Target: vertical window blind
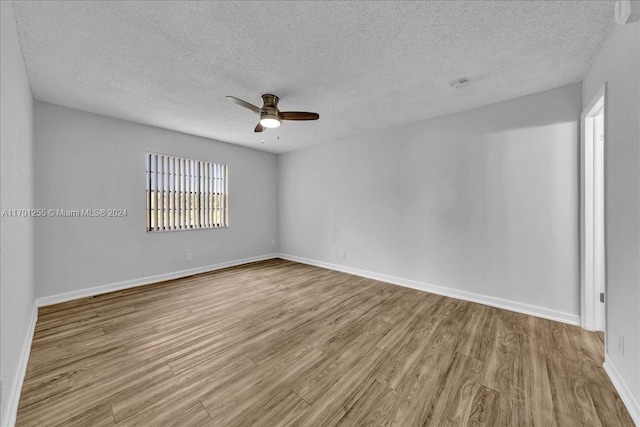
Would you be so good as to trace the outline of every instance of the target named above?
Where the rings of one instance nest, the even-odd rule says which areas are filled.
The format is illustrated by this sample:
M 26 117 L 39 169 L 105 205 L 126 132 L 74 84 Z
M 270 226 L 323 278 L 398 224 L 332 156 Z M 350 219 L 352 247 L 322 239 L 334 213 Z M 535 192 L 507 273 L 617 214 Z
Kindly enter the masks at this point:
M 146 165 L 147 212 L 147 232 L 228 227 L 228 165 L 147 152 Z

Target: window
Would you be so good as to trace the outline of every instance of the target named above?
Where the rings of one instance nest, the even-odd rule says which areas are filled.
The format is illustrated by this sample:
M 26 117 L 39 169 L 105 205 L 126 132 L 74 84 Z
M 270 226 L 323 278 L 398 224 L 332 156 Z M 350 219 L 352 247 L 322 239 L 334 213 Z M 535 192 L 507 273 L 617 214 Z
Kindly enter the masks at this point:
M 228 227 L 228 165 L 153 153 L 147 153 L 146 164 L 147 216 L 147 232 Z

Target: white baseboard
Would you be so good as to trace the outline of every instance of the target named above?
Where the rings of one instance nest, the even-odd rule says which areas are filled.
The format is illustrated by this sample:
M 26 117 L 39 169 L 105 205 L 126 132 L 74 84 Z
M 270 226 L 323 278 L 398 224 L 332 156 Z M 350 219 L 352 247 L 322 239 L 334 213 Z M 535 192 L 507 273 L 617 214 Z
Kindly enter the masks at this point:
M 216 270 L 264 260 L 278 258 L 278 254 L 268 254 L 254 257 L 241 259 L 200 267 L 136 279 L 95 287 L 49 296 L 38 298 L 36 300 L 36 306 L 41 307 L 56 304 L 73 300 L 136 287 L 189 276 L 208 272 Z
M 422 291 L 486 305 L 507 310 L 565 323 L 580 326 L 580 316 L 573 314 L 554 310 L 546 308 L 513 301 L 435 285 L 403 278 L 388 275 L 330 263 L 308 259 L 282 253 L 277 255 L 283 259 L 316 266 L 385 282 Z
M 0 426 L 7 427 L 12 427 L 15 425 L 22 387 L 28 364 L 32 342 L 34 334 L 37 318 L 37 308 L 34 303 L 30 324 L 20 354 L 19 364 L 16 377 L 12 379 L 13 383 L 2 392 L 8 394 L 8 402 L 6 413 L 3 413 L 0 422 Z
M 612 361 L 608 354 L 605 354 L 605 360 L 603 367 L 606 372 L 627 409 L 636 426 L 640 426 L 640 400 L 633 392 L 618 369 Z

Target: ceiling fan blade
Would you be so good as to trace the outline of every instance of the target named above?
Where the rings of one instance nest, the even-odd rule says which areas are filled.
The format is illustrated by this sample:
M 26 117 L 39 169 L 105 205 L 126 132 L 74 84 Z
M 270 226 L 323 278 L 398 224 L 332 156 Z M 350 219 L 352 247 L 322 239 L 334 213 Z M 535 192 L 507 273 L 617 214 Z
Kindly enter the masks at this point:
M 280 112 L 280 120 L 315 120 L 319 119 L 319 114 L 311 112 L 300 112 L 291 111 L 287 112 Z
M 231 96 L 226 96 L 226 98 L 237 104 L 253 111 L 257 113 L 261 113 L 262 109 L 256 106 L 238 98 Z
M 264 131 L 264 127 L 259 123 L 258 123 L 254 130 L 254 132 L 262 132 Z

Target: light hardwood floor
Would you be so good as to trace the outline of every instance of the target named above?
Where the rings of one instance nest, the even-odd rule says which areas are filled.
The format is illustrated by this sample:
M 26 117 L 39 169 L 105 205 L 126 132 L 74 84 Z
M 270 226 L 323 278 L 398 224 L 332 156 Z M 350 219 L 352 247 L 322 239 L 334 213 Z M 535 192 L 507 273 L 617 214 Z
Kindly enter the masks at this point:
M 363 425 L 432 426 L 630 426 L 634 425 L 602 368 L 604 346 L 598 336 L 576 327 L 283 260 L 271 260 L 41 308 L 18 412 L 18 426 L 153 426 L 268 426 L 283 425 L 302 426 Z

